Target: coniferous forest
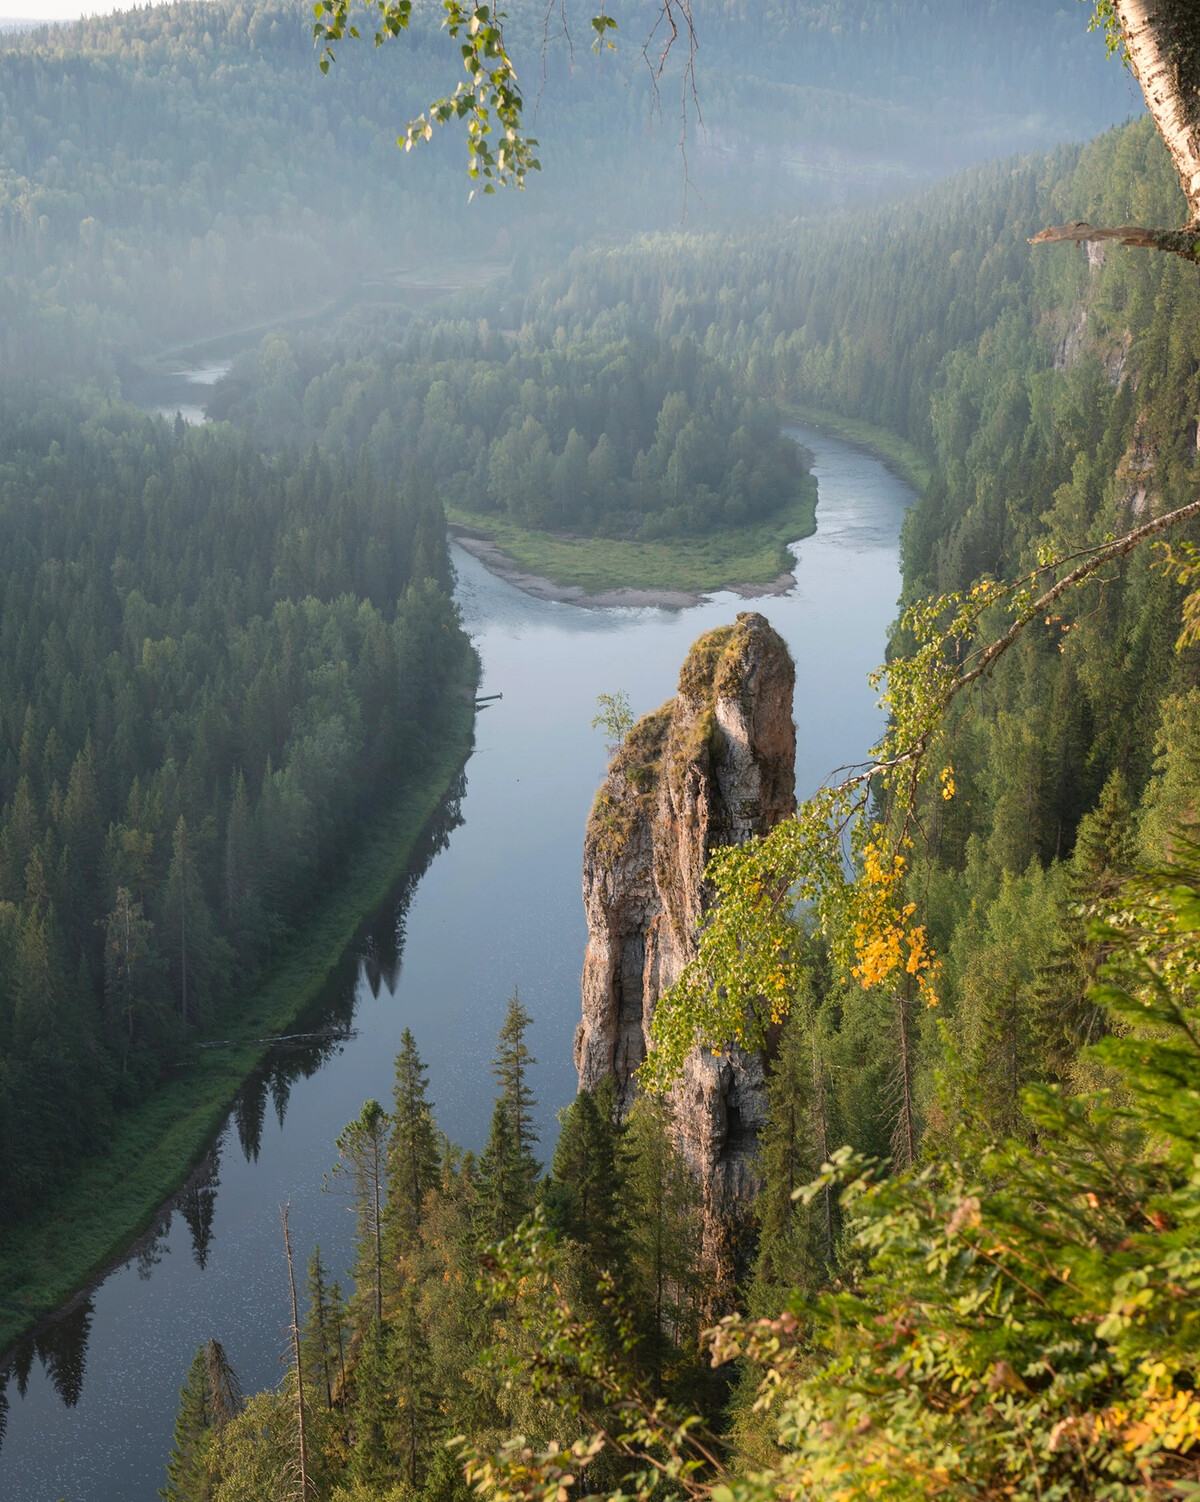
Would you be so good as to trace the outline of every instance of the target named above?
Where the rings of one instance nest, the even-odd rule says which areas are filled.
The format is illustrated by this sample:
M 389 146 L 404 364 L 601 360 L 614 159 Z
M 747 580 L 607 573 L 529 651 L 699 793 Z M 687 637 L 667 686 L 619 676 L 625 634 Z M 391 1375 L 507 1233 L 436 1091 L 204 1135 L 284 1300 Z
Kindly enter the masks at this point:
M 469 682 L 469 652 L 451 604 L 444 523 L 432 497 L 386 493 L 366 469 L 337 468 L 318 454 L 266 461 L 245 443 L 104 405 L 64 399 L 9 404 L 4 413 L 3 783 L 0 1019 L 3 1140 L 26 1145 L 0 1162 L 0 1199 L 6 1221 L 38 1203 L 79 1156 L 103 1151 L 115 1114 L 141 1101 L 178 1061 L 190 1031 L 209 1029 L 313 903 L 366 810 L 365 794 L 417 775 L 448 699 Z
M 679 143 L 638 144 L 654 90 L 546 53 L 545 183 L 465 204 L 462 139 L 440 129 L 396 167 L 395 130 L 448 84 L 436 27 L 424 13 L 376 59 L 347 37 L 323 88 L 309 43 L 273 8 L 176 5 L 19 36 L 0 50 L 0 181 L 12 254 L 0 298 L 0 721 L 0 1310 L 16 1335 L 38 1315 L 27 1250 L 149 1112 L 162 1112 L 206 1045 L 251 1026 L 254 996 L 303 940 L 394 807 L 467 756 L 462 718 L 480 683 L 480 585 L 456 575 L 446 515 L 503 545 L 686 546 L 775 525 L 824 481 L 789 432 L 799 422 L 885 456 L 915 482 L 900 536 L 898 611 L 878 656 L 882 741 L 777 824 L 712 842 L 700 920 L 685 934 L 677 905 L 635 935 L 644 957 L 670 922 L 687 965 L 631 1022 L 637 972 L 616 975 L 611 1074 L 549 1112 L 539 1092 L 547 1035 L 505 948 L 487 970 L 498 1028 L 470 1013 L 494 1086 L 487 1134 L 456 1143 L 416 1007 L 399 1029 L 388 1094 L 349 1101 L 315 1171 L 349 1227 L 350 1257 L 304 1238 L 301 1186 L 270 1188 L 275 1282 L 287 1294 L 278 1383 L 245 1380 L 235 1326 L 198 1336 L 158 1475 L 169 1501 L 566 1502 L 569 1497 L 701 1502 L 874 1498 L 1159 1499 L 1200 1495 L 1198 1167 L 1200 1163 L 1200 250 L 1175 227 L 1200 218 L 1174 146 L 1134 93 L 1154 31 L 1184 108 L 1200 120 L 1200 22 L 1177 0 L 1146 25 L 1134 0 L 1073 7 L 828 4 L 760 10 L 696 3 L 696 94 L 712 118 L 695 170 L 712 194 L 701 220 L 670 227 L 659 212 Z M 685 799 L 719 763 L 731 722 L 710 705 L 717 640 L 707 634 L 679 680 L 698 717 L 685 744 L 611 685 L 597 716 L 613 759 L 592 819 L 624 788 L 631 813 L 609 833 L 609 882 L 667 882 L 662 847 L 637 844 L 637 820 L 669 806 L 679 851 L 709 812 Z M 120 394 L 189 340 L 242 328 L 199 425 L 139 411 Z M 378 292 L 387 265 L 419 263 L 426 237 L 488 253 L 491 271 L 425 307 Z M 1 1447 L 52 1323 L 0 1375 Z M 721 1219 L 714 1179 L 729 1142 L 748 1149 L 737 1224 Z M 262 1137 L 262 1072 L 233 1115 L 249 1163 Z M 725 1069 L 753 1076 L 757 1115 L 710 1083 Z M 643 1024 L 651 1048 L 639 1076 L 622 1074 L 621 1049 Z M 541 14 L 513 4 L 513 51 L 537 41 Z M 263 132 L 198 144 L 219 113 Z M 635 4 L 618 16 L 621 42 L 654 26 Z M 717 1123 L 710 1160 L 693 1152 L 696 1115 Z M 660 87 L 693 84 L 675 50 Z M 1100 118 L 1096 78 L 1125 99 Z M 212 1208 L 192 1252 L 205 1273 Z M 946 129 L 984 99 L 952 149 Z M 327 1054 L 353 1039 L 353 1004 Z

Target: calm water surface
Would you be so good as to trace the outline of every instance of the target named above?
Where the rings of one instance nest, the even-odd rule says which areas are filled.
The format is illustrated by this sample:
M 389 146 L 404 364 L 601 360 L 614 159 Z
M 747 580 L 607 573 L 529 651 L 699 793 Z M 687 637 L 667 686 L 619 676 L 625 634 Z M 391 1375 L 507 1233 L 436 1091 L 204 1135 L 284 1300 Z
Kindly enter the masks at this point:
M 872 458 L 822 434 L 800 430 L 797 435 L 815 453 L 820 492 L 817 534 L 797 546 L 796 588 L 786 597 L 750 603 L 725 594 L 691 610 L 585 610 L 531 599 L 490 575 L 471 557 L 456 549 L 460 604 L 485 666 L 482 692 L 504 694 L 478 717 L 475 751 L 409 879 L 372 923 L 327 992 L 322 1021 L 346 1030 L 340 1040 L 280 1055 L 250 1084 L 193 1183 L 120 1266 L 25 1349 L 1 1381 L 8 1415 L 0 1455 L 0 1500 L 11 1502 L 153 1502 L 163 1481 L 179 1388 L 198 1344 L 214 1335 L 223 1342 L 248 1392 L 279 1381 L 287 1311 L 278 1204 L 290 1197 L 292 1237 L 305 1256 L 315 1240 L 338 1271 L 346 1264 L 351 1219 L 344 1200 L 320 1189 L 336 1135 L 370 1095 L 387 1103 L 401 1031 L 410 1026 L 427 1063 L 440 1127 L 466 1147 L 482 1147 L 492 1112 L 491 1055 L 507 998 L 516 986 L 531 1014 L 543 1156 L 552 1150 L 557 1114 L 576 1091 L 571 1059 L 586 931 L 579 888 L 584 821 L 606 762 L 600 734 L 589 727 L 599 692 L 624 689 L 640 714 L 671 696 L 680 664 L 694 638 L 746 608 L 760 609 L 786 639 L 797 663 L 798 792 L 809 793 L 833 768 L 862 758 L 881 727 L 864 675 L 881 659 L 898 592 L 898 530 L 912 492 Z

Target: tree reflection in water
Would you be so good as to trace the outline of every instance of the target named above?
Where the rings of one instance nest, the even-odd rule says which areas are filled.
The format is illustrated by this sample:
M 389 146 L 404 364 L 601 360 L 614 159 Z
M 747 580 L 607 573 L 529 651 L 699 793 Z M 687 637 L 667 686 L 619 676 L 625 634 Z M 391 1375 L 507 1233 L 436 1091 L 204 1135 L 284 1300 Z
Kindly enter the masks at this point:
M 464 770 L 416 846 L 407 873 L 362 928 L 327 982 L 318 1001 L 295 1023 L 295 1031 L 310 1036 L 274 1047 L 240 1090 L 219 1134 L 181 1190 L 161 1205 L 150 1226 L 125 1251 L 120 1267 L 136 1262 L 139 1277 L 149 1279 L 160 1260 L 177 1209 L 190 1230 L 195 1265 L 205 1271 L 212 1251 L 222 1138 L 231 1120 L 247 1162 L 258 1161 L 268 1094 L 282 1129 L 293 1084 L 314 1074 L 353 1038 L 353 1021 L 360 977 L 366 980 L 376 998 L 382 986 L 395 991 L 399 976 L 409 907 L 418 884 L 435 857 L 447 847 L 451 833 L 462 823 L 461 802 L 467 785 Z M 94 1308 L 91 1292 L 85 1291 L 8 1352 L 0 1369 L 0 1447 L 4 1441 L 13 1383 L 20 1398 L 25 1396 L 35 1355 L 65 1405 L 75 1407 L 82 1393 L 88 1339 Z

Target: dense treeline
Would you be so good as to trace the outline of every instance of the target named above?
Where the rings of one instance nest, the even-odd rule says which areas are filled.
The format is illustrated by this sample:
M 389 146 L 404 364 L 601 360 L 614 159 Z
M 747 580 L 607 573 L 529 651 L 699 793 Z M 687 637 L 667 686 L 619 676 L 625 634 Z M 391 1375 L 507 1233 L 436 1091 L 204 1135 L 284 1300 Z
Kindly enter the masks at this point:
M 268 0 L 155 6 L 4 39 L 0 51 L 0 357 L 7 367 L 54 377 L 105 369 L 119 352 L 235 327 L 326 302 L 367 279 L 391 296 L 385 284 L 397 270 L 465 259 L 508 260 L 518 244 L 549 265 L 588 235 L 670 225 L 680 214 L 685 192 L 675 129 L 655 129 L 651 74 L 630 64 L 658 13 L 649 3 L 622 7 L 621 55 L 572 68 L 570 47 L 552 24 L 543 79 L 544 6 L 532 0 L 510 5 L 509 36 L 527 89 L 538 79 L 538 133 L 545 171 L 519 205 L 504 197 L 468 205 L 466 189 L 445 191 L 446 173 L 461 160 L 462 142 L 442 135 L 407 157 L 395 150 L 397 131 L 457 79 L 458 54 L 420 6 L 409 37 L 378 57 L 369 45 L 343 47 L 328 78 L 318 74 L 307 16 Z M 849 4 L 746 14 L 740 6 L 716 0 L 696 12 L 702 39 L 697 76 L 710 135 L 696 131 L 689 165 L 694 187 L 716 215 L 762 205 L 795 209 L 996 151 L 1046 144 L 1072 129 L 1100 129 L 1128 111 L 1127 93 L 1096 47 L 1080 46 L 1076 16 L 1035 2 L 973 8 L 969 21 L 953 1 L 890 8 L 884 17 Z M 663 82 L 663 98 L 672 97 L 679 81 L 673 68 Z M 1005 111 L 980 105 L 1003 94 L 1013 102 Z
M 436 748 L 444 705 L 469 676 L 469 648 L 456 620 L 440 504 L 424 494 L 400 495 L 376 482 L 367 465 L 340 468 L 315 454 L 268 461 L 228 438 L 146 418 L 126 407 L 7 396 L 0 435 L 0 861 L 0 1204 L 11 1217 L 43 1195 L 66 1165 L 104 1146 L 115 1112 L 145 1097 L 195 1029 L 206 1027 L 302 917 L 380 789 L 403 787 Z
M 305 1393 L 306 1465 L 314 1494 L 344 1499 L 407 1495 L 469 1497 L 448 1439 L 463 1432 L 496 1436 L 547 1423 L 547 1409 L 534 1390 L 506 1382 L 508 1362 L 528 1359 L 528 1334 L 477 1283 L 481 1255 L 537 1211 L 560 1240 L 560 1272 L 566 1288 L 605 1321 L 621 1308 L 633 1338 L 628 1365 L 659 1392 L 692 1400 L 717 1397 L 696 1348 L 706 1294 L 699 1277 L 699 1195 L 668 1135 L 663 1106 L 645 1100 L 624 1124 L 615 1120 L 613 1091 L 581 1094 L 565 1113 L 548 1173 L 537 1159 L 527 1013 L 514 995 L 499 1037 L 494 1065 L 498 1089 L 489 1139 L 478 1157 L 449 1143 L 437 1130 L 415 1039 L 406 1031 L 396 1060 L 392 1110 L 370 1100 L 337 1140 L 338 1159 L 325 1187 L 347 1195 L 356 1220 L 354 1283 L 348 1295 L 315 1248 L 307 1267 L 307 1308 L 284 1386 L 243 1403 L 219 1346 L 201 1347 L 185 1382 L 164 1495 L 172 1502 L 222 1501 L 268 1495 L 296 1465 L 298 1377 Z M 614 1280 L 608 1296 L 596 1293 L 602 1272 Z
M 583 339 L 546 345 L 522 338 L 515 353 L 506 339 L 481 329 L 433 325 L 374 356 L 329 363 L 328 345 L 319 339 L 297 344 L 273 335 L 220 384 L 209 407 L 212 417 L 227 417 L 267 444 L 293 444 L 309 433 L 334 455 L 366 452 L 378 475 L 429 475 L 447 502 L 474 513 L 498 513 L 525 527 L 573 527 L 602 535 L 660 536 L 714 530 L 760 519 L 794 503 L 806 479 L 796 446 L 780 434 L 779 414 L 770 403 L 738 394 L 727 370 L 701 352 L 692 339 L 643 336 L 625 320 L 601 320 Z

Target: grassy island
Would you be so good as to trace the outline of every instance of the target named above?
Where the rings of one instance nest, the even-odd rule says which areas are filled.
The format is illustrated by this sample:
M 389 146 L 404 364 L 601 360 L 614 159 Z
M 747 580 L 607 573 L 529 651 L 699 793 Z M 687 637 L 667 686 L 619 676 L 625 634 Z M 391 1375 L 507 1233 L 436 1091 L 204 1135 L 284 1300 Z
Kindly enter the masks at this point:
M 708 592 L 739 585 L 768 585 L 790 570 L 792 560 L 787 545 L 812 535 L 816 528 L 817 486 L 811 476 L 805 476 L 802 492 L 792 503 L 766 519 L 738 528 L 724 529 L 704 535 L 645 540 L 576 536 L 524 528 L 504 519 L 447 507 L 448 520 L 474 537 L 490 539 L 519 570 L 561 586 L 582 589 L 592 594 L 624 589 Z

